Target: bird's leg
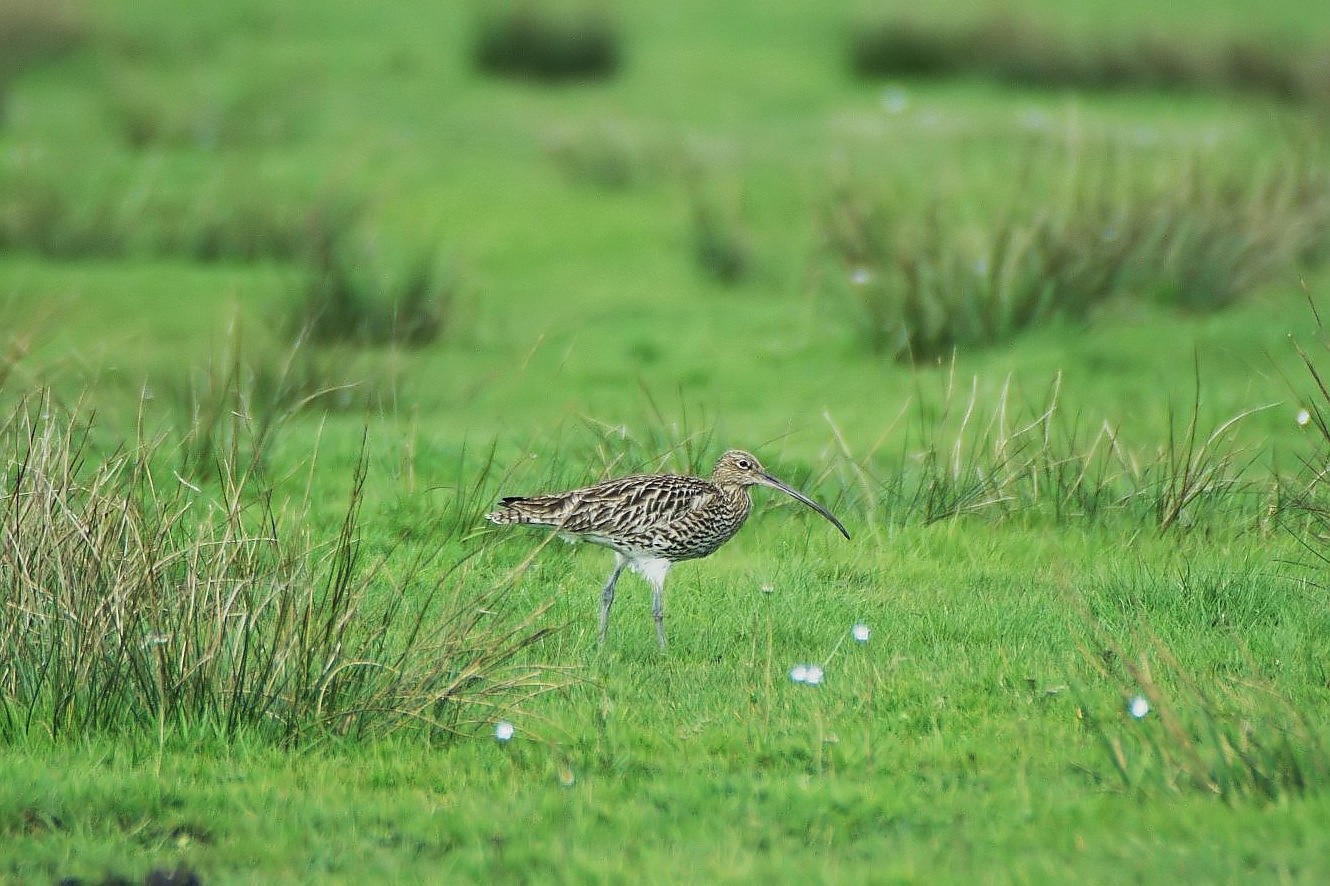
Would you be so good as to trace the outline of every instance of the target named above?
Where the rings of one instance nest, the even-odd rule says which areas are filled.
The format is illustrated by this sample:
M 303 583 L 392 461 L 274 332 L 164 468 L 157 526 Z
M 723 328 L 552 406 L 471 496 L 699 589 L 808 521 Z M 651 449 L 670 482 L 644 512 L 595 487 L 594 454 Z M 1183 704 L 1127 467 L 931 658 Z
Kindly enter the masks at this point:
M 658 576 L 652 576 L 652 614 L 659 645 L 663 651 L 667 645 L 664 623 L 664 606 L 663 599 L 664 573 Z
M 603 590 L 600 610 L 599 633 L 599 643 L 603 646 L 606 641 L 610 611 L 615 597 L 615 586 L 620 575 L 628 563 L 628 558 L 615 551 L 615 565 Z
M 658 642 L 663 650 L 666 646 L 666 637 L 664 625 L 664 606 L 663 591 L 666 578 L 671 562 L 663 558 L 648 558 L 634 561 L 633 566 L 648 582 L 652 589 L 652 611 Z

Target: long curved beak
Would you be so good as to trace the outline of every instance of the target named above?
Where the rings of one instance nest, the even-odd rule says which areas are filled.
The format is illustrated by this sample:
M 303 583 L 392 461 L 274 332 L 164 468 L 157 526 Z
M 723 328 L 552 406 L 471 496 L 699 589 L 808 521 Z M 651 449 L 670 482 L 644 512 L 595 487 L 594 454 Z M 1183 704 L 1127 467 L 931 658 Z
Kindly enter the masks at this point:
M 782 482 L 769 474 L 764 472 L 760 475 L 762 484 L 781 491 L 794 498 L 820 514 L 833 524 L 848 541 L 850 539 L 850 535 L 842 523 L 824 507 L 807 496 Z

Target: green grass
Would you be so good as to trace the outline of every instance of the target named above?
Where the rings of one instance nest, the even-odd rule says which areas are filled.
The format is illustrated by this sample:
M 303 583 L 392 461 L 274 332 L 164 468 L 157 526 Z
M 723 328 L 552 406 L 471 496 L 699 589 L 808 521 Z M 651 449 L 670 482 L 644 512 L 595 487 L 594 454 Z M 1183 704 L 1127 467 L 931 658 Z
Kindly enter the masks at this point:
M 1315 249 L 1212 312 L 1129 287 L 1093 309 L 908 366 L 865 347 L 860 303 L 827 282 L 822 210 L 847 182 L 908 219 L 944 204 L 955 239 L 1012 209 L 1015 177 L 1038 157 L 1070 155 L 1086 169 L 1121 151 L 1159 181 L 1199 163 L 1247 185 L 1269 177 L 1322 121 L 1251 96 L 1051 93 L 966 80 L 864 85 L 844 69 L 845 29 L 864 9 L 811 1 L 615 5 L 621 67 L 605 82 L 529 85 L 473 70 L 478 5 L 226 2 L 183 16 L 159 0 L 88 8 L 77 47 L 12 79 L 0 147 L 0 181 L 45 187 L 45 211 L 102 249 L 46 249 L 15 212 L 0 218 L 0 409 L 48 385 L 57 405 L 86 404 L 93 426 L 76 478 L 152 444 L 146 464 L 115 501 L 164 503 L 163 519 L 225 490 L 211 464 L 247 465 L 252 432 L 266 427 L 246 506 L 277 514 L 298 589 L 316 601 L 362 456 L 366 472 L 356 531 L 362 593 L 349 637 L 437 582 L 483 609 L 501 588 L 504 618 L 537 617 L 513 665 L 540 669 L 562 688 L 530 698 L 502 691 L 449 701 L 463 734 L 447 736 L 364 707 L 364 738 L 312 721 L 296 742 L 186 712 L 172 724 L 126 713 L 74 732 L 10 731 L 0 758 L 0 881 L 45 882 L 188 865 L 207 882 L 526 881 L 1323 881 L 1330 872 L 1330 695 L 1326 692 L 1325 433 L 1297 410 L 1330 410 L 1294 343 L 1325 377 L 1324 303 L 1330 280 Z M 674 568 L 666 594 L 671 649 L 657 652 L 644 582 L 625 576 L 606 648 L 596 648 L 596 609 L 611 555 L 482 523 L 495 498 L 645 469 L 704 469 L 727 446 L 752 448 L 774 472 L 828 504 L 854 533 L 848 544 L 815 515 L 760 491 L 750 526 L 711 559 Z M 358 273 L 407 280 L 421 256 L 441 256 L 457 281 L 438 339 L 419 345 L 289 342 L 290 319 L 307 286 L 301 217 L 315 206 L 350 206 Z M 1028 2 L 1011 7 L 1071 39 L 1188 33 L 1212 46 L 1244 33 L 1278 42 L 1325 32 L 1326 12 L 1313 2 L 1212 6 Z M 365 647 L 367 658 L 406 648 L 420 669 L 449 664 L 395 628 Z M 705 233 L 744 261 L 742 274 L 709 274 L 698 243 Z M 0 467 L 6 498 L 20 487 L 12 427 Z M 14 545 L 0 561 L 9 624 L 23 626 L 12 595 Z M 824 663 L 822 686 L 791 682 L 798 663 Z M 196 236 L 212 232 L 235 248 L 200 251 Z M 97 591 L 67 577 L 90 610 L 99 614 Z M 1125 708 L 1137 693 L 1154 709 L 1138 721 Z M 942 25 L 969 22 L 961 7 L 937 11 Z M 259 249 L 264 224 L 292 239 Z M 510 743 L 492 737 L 500 717 L 517 727 Z M 1057 193 L 1055 175 L 1017 196 Z M 178 512 L 206 528 L 208 510 Z

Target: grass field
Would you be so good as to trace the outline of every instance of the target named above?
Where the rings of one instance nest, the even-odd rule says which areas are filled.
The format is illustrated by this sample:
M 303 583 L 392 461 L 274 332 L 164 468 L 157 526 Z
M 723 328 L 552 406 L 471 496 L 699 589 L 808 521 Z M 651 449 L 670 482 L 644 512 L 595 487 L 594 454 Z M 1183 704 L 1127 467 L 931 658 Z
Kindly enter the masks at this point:
M 546 83 L 478 72 L 473 44 L 508 4 L 216 3 L 182 15 L 169 3 L 63 4 L 0 2 L 0 39 L 27 41 L 0 68 L 0 475 L 4 482 L 0 688 L 0 881 L 33 884 L 193 871 L 202 882 L 1325 882 L 1330 863 L 1330 609 L 1326 605 L 1330 429 L 1328 104 L 1239 91 L 1222 78 L 1098 92 L 984 76 L 860 78 L 849 65 L 849 34 L 871 20 L 951 29 L 976 20 L 964 3 L 910 16 L 899 3 L 538 3 L 581 28 L 589 8 L 621 53 L 612 71 Z M 850 543 L 814 515 L 761 489 L 750 524 L 714 557 L 674 568 L 666 596 L 671 647 L 657 650 L 644 582 L 625 576 L 607 645 L 596 646 L 596 613 L 611 554 L 484 523 L 495 498 L 658 469 L 704 473 L 728 447 L 748 449 L 847 523 Z M 1192 59 L 1233 40 L 1273 75 L 1330 44 L 1330 17 L 1320 3 L 1025 3 L 1001 6 L 1064 49 L 1151 39 Z M 1330 76 L 1310 62 L 1290 73 L 1313 85 Z M 808 663 L 825 669 L 819 685 L 790 679 Z

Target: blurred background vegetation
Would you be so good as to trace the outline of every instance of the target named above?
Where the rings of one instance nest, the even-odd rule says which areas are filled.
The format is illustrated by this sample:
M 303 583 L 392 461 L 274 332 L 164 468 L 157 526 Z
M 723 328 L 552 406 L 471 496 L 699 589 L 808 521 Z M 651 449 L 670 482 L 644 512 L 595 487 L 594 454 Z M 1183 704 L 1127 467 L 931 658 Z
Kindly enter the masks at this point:
M 89 845 L 108 868 L 170 856 L 237 879 L 250 874 L 377 873 L 629 878 L 643 861 L 602 850 L 642 842 L 642 858 L 693 877 L 984 876 L 1223 879 L 1239 868 L 1276 879 L 1318 878 L 1327 764 L 1324 582 L 1330 401 L 1322 304 L 1330 285 L 1330 9 L 1320 0 L 935 3 L 798 0 L 500 0 L 319 3 L 0 0 L 0 437 L 4 450 L 0 740 L 19 750 L 0 782 L 0 875 L 56 877 Z M 680 642 L 662 659 L 632 621 L 604 654 L 589 641 L 602 560 L 477 528 L 493 496 L 641 470 L 705 471 L 724 447 L 748 447 L 851 524 L 854 546 L 823 538 L 787 511 L 760 514 L 726 552 L 674 585 Z M 823 686 L 787 693 L 786 662 L 837 659 Z M 286 831 L 252 819 L 284 817 L 293 766 L 316 780 Z M 486 734 L 500 715 L 518 722 L 505 757 L 453 738 Z M 871 622 L 873 644 L 840 652 L 846 629 Z M 318 775 L 322 750 L 363 763 Z M 305 815 L 343 816 L 320 835 Z M 440 804 L 461 810 L 440 837 Z
M 179 357 L 169 339 L 200 349 L 236 309 L 261 331 L 308 332 L 312 343 L 420 346 L 450 337 L 455 347 L 408 359 L 434 382 L 410 393 L 423 406 L 462 406 L 495 362 L 555 368 L 547 353 L 564 343 L 559 366 L 577 368 L 577 402 L 625 406 L 622 379 L 636 375 L 716 401 L 721 413 L 750 400 L 708 375 L 694 356 L 758 345 L 824 370 L 847 348 L 908 363 L 970 356 L 1034 327 L 1075 331 L 1127 303 L 1194 313 L 1222 309 L 1318 270 L 1325 255 L 1330 208 L 1321 140 L 1330 85 L 1325 16 L 1311 4 L 1285 0 L 1252 14 L 1237 7 L 1011 3 L 981 11 L 944 3 L 926 16 L 892 4 L 687 4 L 666 10 L 592 2 L 408 4 L 371 13 L 353 3 L 277 8 L 238 0 L 186 17 L 166 3 L 84 5 L 6 0 L 1 12 L 5 153 L 0 169 L 0 239 L 12 313 L 61 303 L 66 352 L 114 339 L 120 368 L 153 375 Z M 512 390 L 472 413 L 541 408 Z M 129 289 L 150 309 L 128 313 L 111 307 Z

